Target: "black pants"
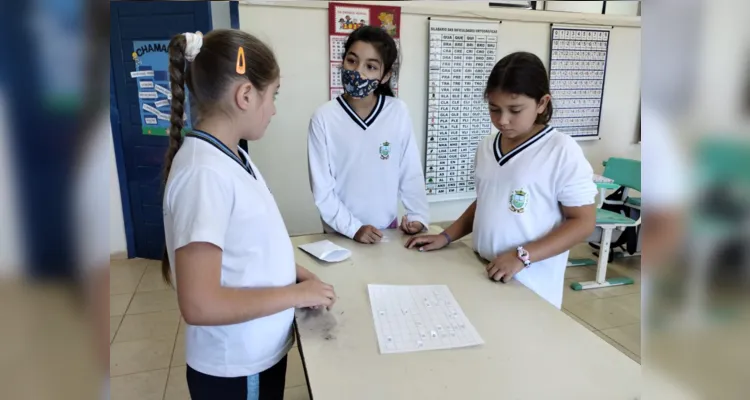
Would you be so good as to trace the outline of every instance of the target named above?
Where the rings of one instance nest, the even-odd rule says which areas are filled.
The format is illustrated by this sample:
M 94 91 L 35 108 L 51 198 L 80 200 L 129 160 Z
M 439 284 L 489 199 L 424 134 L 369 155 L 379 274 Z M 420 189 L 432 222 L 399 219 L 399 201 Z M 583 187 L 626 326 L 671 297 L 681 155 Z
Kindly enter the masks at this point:
M 192 400 L 276 400 L 280 400 L 284 398 L 285 379 L 287 364 L 287 356 L 283 357 L 276 365 L 254 376 L 230 378 L 216 377 L 204 374 L 193 369 L 188 364 L 186 376 L 190 395 Z M 248 397 L 252 392 L 257 378 L 259 397 Z

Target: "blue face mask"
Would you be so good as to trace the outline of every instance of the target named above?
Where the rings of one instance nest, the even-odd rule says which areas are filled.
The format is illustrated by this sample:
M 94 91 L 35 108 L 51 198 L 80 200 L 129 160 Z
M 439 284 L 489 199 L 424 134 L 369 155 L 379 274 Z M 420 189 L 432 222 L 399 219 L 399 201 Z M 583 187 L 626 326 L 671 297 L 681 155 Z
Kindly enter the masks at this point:
M 355 70 L 342 69 L 342 81 L 345 92 L 355 98 L 362 98 L 366 97 L 378 87 L 380 81 L 376 79 L 368 79 L 364 78 Z

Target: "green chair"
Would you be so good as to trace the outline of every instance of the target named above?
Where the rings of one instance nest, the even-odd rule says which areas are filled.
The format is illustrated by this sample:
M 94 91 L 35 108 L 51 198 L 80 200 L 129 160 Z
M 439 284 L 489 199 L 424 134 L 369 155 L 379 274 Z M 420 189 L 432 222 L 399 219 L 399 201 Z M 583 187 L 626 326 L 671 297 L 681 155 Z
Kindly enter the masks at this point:
M 612 234 L 615 229 L 623 230 L 629 227 L 639 226 L 641 222 L 640 218 L 636 221 L 626 216 L 607 210 L 596 208 L 596 226 L 602 229 L 602 234 L 598 256 L 596 280 L 585 282 L 574 282 L 569 286 L 574 290 L 581 290 L 631 284 L 634 281 L 630 278 L 606 278 L 606 274 Z M 641 192 L 641 161 L 619 158 L 610 158 L 605 165 L 605 169 L 602 175 L 613 180 L 617 184 L 625 188 L 625 192 L 622 200 L 610 201 L 604 201 L 610 204 L 614 203 L 619 204 L 627 203 L 627 192 L 629 188 Z

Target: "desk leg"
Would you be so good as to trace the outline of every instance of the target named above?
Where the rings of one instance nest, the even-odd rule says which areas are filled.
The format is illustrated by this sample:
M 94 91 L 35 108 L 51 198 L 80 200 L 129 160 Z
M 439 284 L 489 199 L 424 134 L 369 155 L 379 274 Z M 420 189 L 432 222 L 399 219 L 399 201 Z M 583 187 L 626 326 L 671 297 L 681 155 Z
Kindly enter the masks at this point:
M 612 226 L 603 226 L 600 250 L 598 260 L 597 273 L 595 281 L 581 282 L 577 282 L 571 283 L 570 287 L 574 290 L 584 290 L 605 287 L 631 284 L 634 282 L 632 278 L 624 277 L 606 279 L 606 274 L 612 234 L 614 227 Z
M 604 188 L 599 188 L 599 201 L 598 208 L 601 208 L 603 205 L 605 199 L 606 193 L 606 189 Z

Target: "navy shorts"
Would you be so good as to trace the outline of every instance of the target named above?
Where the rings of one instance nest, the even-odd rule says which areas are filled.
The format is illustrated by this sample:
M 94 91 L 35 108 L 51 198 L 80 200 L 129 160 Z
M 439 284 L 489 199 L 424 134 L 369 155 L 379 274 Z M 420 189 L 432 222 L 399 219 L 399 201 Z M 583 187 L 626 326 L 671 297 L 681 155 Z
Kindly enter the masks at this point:
M 276 365 L 260 373 L 246 377 L 237 377 L 231 378 L 210 376 L 194 370 L 188 364 L 186 376 L 190 395 L 192 400 L 214 400 L 218 399 L 227 400 L 281 400 L 284 396 L 285 380 L 287 364 L 287 356 L 284 356 Z

